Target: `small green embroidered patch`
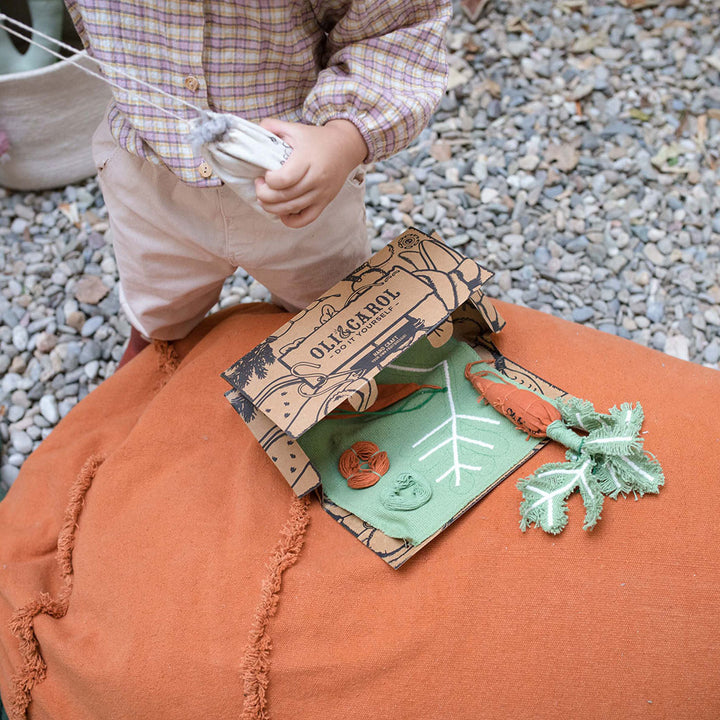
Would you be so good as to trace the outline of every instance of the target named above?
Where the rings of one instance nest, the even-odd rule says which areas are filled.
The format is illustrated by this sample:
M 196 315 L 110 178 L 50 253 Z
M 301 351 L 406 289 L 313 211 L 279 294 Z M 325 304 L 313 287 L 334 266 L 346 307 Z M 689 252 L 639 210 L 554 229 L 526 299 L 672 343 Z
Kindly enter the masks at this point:
M 409 511 L 417 509 L 429 501 L 432 496 L 432 489 L 426 482 L 410 473 L 401 473 L 396 479 L 391 487 L 387 488 L 381 495 L 381 502 L 387 509 Z

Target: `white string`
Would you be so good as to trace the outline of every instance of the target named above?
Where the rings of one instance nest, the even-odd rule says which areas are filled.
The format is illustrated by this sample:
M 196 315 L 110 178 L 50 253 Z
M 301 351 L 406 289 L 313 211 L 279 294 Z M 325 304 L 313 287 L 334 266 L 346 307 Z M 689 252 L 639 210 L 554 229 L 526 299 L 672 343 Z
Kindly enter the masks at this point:
M 65 43 L 64 43 L 0 12 L 0 25 L 9 33 L 26 41 L 31 44 L 64 61 L 69 62 L 82 71 L 130 95 L 140 96 L 137 92 L 124 87 L 109 78 L 81 65 L 77 60 L 82 52 Z M 109 66 L 113 72 L 141 85 L 178 103 L 185 105 L 199 114 L 205 112 L 201 108 L 181 98 L 175 96 L 108 63 L 99 60 L 91 56 L 87 56 L 102 67 Z M 67 57 L 41 44 L 29 37 L 7 26 L 6 22 L 10 22 L 31 33 L 55 44 L 61 48 L 70 51 L 71 57 Z M 143 102 L 159 110 L 164 114 L 183 122 L 188 122 L 188 120 L 143 97 Z

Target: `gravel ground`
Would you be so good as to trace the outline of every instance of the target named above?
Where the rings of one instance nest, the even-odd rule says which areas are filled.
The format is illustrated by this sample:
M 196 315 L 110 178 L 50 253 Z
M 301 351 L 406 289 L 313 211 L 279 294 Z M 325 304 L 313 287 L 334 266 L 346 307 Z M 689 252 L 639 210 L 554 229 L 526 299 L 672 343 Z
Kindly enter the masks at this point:
M 720 8 L 715 0 L 624 0 L 636 9 L 608 0 L 545 0 L 514 2 L 490 1 L 474 22 L 458 6 L 448 36 L 452 64 L 450 87 L 429 129 L 407 150 L 368 169 L 368 227 L 376 250 L 409 226 L 440 233 L 445 240 L 497 273 L 487 288 L 489 295 L 536 308 L 717 369 L 720 356 Z M 106 213 L 95 178 L 84 183 L 38 194 L 0 192 L 0 495 L 14 480 L 25 458 L 79 400 L 114 371 L 130 329 L 119 310 L 116 271 Z M 226 283 L 219 306 L 267 298 L 264 288 L 240 273 Z

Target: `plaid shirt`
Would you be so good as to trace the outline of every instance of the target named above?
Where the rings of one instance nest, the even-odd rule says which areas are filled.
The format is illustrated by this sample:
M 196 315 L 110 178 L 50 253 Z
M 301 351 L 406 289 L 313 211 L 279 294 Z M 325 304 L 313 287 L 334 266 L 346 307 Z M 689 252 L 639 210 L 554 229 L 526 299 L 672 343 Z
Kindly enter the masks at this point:
M 265 116 L 320 125 L 339 117 L 352 121 L 362 134 L 369 151 L 366 162 L 382 159 L 406 147 L 427 124 L 446 87 L 447 73 L 445 30 L 452 11 L 451 0 L 258 0 L 251 2 L 216 0 L 153 3 L 142 0 L 65 0 L 84 45 L 113 83 L 115 99 L 109 115 L 112 133 L 124 149 L 149 160 L 163 163 L 184 181 L 197 186 L 219 185 L 217 177 L 203 177 L 201 160 L 184 137 L 198 112 L 131 79 L 137 78 L 199 108 L 232 113 L 257 122 Z

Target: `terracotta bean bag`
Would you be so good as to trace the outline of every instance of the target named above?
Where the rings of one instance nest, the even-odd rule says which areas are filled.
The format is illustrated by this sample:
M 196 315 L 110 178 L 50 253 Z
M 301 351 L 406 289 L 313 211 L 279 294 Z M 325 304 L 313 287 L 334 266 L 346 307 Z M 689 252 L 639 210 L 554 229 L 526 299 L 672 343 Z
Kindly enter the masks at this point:
M 645 446 L 663 465 L 667 482 L 658 495 L 607 500 L 598 527 L 584 532 L 581 498 L 571 498 L 568 528 L 555 537 L 536 529 L 520 532 L 517 481 L 545 462 L 562 460 L 564 450 L 551 444 L 397 571 L 390 568 L 324 512 L 316 499 L 297 500 L 222 394 L 228 388 L 219 373 L 289 318 L 266 305 L 246 306 L 213 316 L 177 347 L 151 347 L 80 403 L 30 458 L 0 508 L 0 691 L 10 718 L 66 720 L 275 718 L 281 720 L 542 718 L 709 718 L 720 718 L 720 561 L 718 553 L 720 502 L 720 373 L 534 311 L 497 303 L 508 325 L 495 341 L 502 353 L 602 410 L 625 401 L 640 401 L 645 409 Z

